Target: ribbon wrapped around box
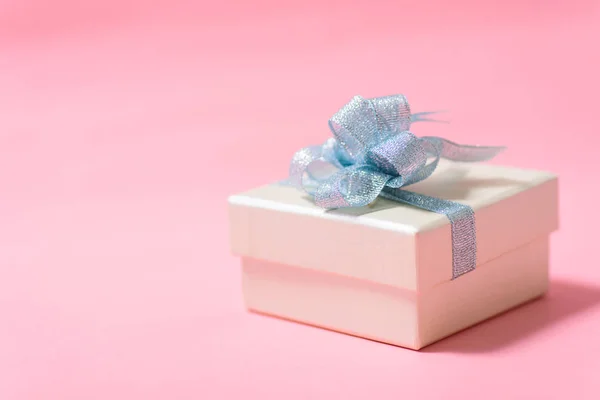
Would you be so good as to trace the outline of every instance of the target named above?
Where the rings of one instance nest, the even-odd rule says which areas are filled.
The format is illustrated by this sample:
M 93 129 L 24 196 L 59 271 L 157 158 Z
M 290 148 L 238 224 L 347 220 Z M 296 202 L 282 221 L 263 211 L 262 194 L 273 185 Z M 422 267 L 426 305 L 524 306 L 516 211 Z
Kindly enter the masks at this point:
M 244 300 L 250 310 L 405 347 L 417 349 L 544 293 L 548 284 L 548 236 L 558 225 L 557 198 L 557 178 L 551 173 L 487 165 L 479 162 L 490 159 L 502 151 L 502 147 L 460 145 L 439 137 L 417 137 L 408 130 L 414 122 L 429 119 L 429 113 L 412 114 L 405 96 L 397 95 L 371 99 L 356 96 L 328 121 L 334 136 L 321 145 L 300 149 L 292 159 L 287 181 L 257 188 L 229 198 L 231 241 L 233 252 L 242 257 Z

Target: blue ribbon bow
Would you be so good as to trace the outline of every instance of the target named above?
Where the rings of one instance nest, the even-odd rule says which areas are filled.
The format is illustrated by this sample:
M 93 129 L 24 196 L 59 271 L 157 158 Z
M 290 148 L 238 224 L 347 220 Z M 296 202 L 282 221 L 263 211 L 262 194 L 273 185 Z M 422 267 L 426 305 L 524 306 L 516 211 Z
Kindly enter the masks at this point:
M 323 145 L 306 147 L 296 152 L 291 162 L 288 182 L 304 190 L 313 197 L 316 204 L 327 209 L 366 206 L 380 196 L 445 215 L 449 218 L 451 224 L 453 257 L 453 279 L 474 269 L 476 265 L 476 241 L 474 211 L 468 206 L 455 202 L 423 195 L 401 189 L 406 186 L 424 180 L 434 172 L 441 158 L 454 161 L 473 162 L 489 160 L 502 151 L 505 147 L 476 146 L 460 145 L 439 137 L 418 137 L 407 131 L 413 122 L 428 120 L 427 113 L 411 114 L 409 105 L 403 94 L 369 99 L 356 96 L 336 113 L 328 122 L 334 137 L 327 140 Z

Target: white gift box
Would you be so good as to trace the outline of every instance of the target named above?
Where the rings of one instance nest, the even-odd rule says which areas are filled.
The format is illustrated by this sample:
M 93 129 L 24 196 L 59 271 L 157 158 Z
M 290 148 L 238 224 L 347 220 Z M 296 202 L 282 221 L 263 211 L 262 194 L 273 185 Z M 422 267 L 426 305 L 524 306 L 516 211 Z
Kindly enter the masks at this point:
M 244 300 L 249 310 L 413 349 L 418 349 L 545 293 L 548 286 L 549 234 L 558 228 L 558 198 L 557 177 L 550 173 L 480 164 L 442 164 L 430 178 L 405 188 L 414 192 L 454 201 L 471 206 L 475 212 L 477 245 L 477 269 L 452 280 L 452 253 L 450 223 L 446 216 L 381 198 L 368 207 L 324 211 L 309 196 L 298 189 L 278 184 L 266 185 L 229 198 L 231 244 L 233 252 L 241 257 Z

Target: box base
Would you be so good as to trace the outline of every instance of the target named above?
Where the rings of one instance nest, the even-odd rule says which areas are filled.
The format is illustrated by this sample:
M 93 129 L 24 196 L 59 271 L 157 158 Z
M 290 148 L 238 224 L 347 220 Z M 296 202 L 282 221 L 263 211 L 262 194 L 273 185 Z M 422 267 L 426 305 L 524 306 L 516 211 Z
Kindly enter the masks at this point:
M 244 300 L 249 310 L 369 339 L 416 350 L 477 323 L 544 294 L 548 286 L 548 237 L 543 237 L 478 267 L 473 271 L 455 280 L 438 285 L 424 292 L 419 293 L 405 289 L 309 269 L 295 267 L 248 258 L 242 258 Z

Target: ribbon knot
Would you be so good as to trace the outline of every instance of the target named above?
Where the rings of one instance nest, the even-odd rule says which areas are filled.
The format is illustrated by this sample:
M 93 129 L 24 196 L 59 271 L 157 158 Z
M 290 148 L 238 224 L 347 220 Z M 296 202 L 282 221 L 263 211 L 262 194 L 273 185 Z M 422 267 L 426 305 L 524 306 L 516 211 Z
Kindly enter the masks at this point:
M 426 179 L 434 172 L 441 158 L 457 161 L 472 162 L 491 159 L 505 148 L 500 147 L 459 145 L 440 137 L 417 137 L 408 130 L 413 122 L 432 120 L 424 116 L 431 113 L 411 114 L 409 105 L 403 94 L 369 99 L 356 96 L 330 118 L 329 123 L 333 136 L 322 145 L 306 147 L 295 153 L 290 164 L 289 182 L 310 194 L 318 206 L 328 209 L 365 206 L 380 196 L 446 215 L 451 221 L 453 253 L 453 279 L 475 268 L 476 256 L 475 224 L 473 211 L 469 206 L 447 200 L 439 199 L 410 192 L 400 188 Z
M 427 158 L 427 154 L 418 138 L 408 131 L 403 131 L 399 132 L 390 132 L 388 137 L 380 143 L 375 144 L 372 148 L 367 149 L 365 155 L 365 162 L 370 165 L 387 174 L 392 178 L 393 182 L 388 181 L 388 185 L 395 187 L 400 187 L 415 178 L 417 173 L 426 165 Z

